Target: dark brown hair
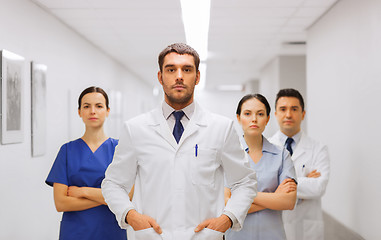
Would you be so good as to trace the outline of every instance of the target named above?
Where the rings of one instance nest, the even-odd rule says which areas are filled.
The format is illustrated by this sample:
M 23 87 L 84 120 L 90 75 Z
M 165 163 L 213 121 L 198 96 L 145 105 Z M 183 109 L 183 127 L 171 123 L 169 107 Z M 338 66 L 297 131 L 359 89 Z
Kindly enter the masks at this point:
M 275 103 L 275 107 L 276 109 L 278 99 L 282 97 L 294 97 L 298 99 L 303 113 L 304 109 L 304 101 L 302 96 L 299 91 L 296 90 L 291 88 L 286 88 L 288 89 L 282 89 L 277 93 Z
M 161 73 L 163 69 L 164 60 L 165 56 L 173 52 L 177 53 L 181 55 L 186 54 L 193 56 L 195 65 L 196 67 L 196 71 L 198 72 L 200 61 L 199 55 L 198 54 L 193 48 L 186 44 L 182 43 L 174 43 L 165 48 L 159 55 L 158 58 L 158 62 Z
M 82 108 L 81 107 L 82 98 L 87 94 L 90 93 L 96 92 L 100 93 L 104 96 L 106 103 L 106 108 L 109 109 L 109 101 L 107 93 L 101 88 L 99 87 L 92 86 L 90 87 L 89 87 L 84 90 L 83 90 L 78 99 L 78 109 Z
M 246 103 L 246 101 L 254 98 L 258 100 L 265 105 L 266 111 L 266 115 L 269 116 L 271 110 L 270 105 L 267 100 L 263 95 L 259 94 L 247 94 L 239 101 L 236 112 L 237 115 L 240 115 L 242 110 L 242 106 L 245 101 Z

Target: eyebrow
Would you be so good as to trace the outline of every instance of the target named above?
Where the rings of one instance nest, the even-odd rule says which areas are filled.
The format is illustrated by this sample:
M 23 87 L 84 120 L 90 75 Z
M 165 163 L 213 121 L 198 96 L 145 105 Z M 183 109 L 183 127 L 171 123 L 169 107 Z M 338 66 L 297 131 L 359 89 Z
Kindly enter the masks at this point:
M 91 103 L 88 103 L 84 102 L 83 105 L 91 105 Z M 95 103 L 95 105 L 102 104 L 103 105 L 105 103 L 100 102 L 99 103 Z
M 175 67 L 175 65 L 173 64 L 168 64 L 163 67 L 166 68 Z M 181 67 L 192 68 L 196 68 L 192 65 L 184 65 Z
M 288 106 L 287 106 L 282 105 L 277 107 L 281 108 L 285 108 L 288 107 Z M 294 105 L 295 106 L 290 106 L 292 108 L 300 108 L 300 106 Z

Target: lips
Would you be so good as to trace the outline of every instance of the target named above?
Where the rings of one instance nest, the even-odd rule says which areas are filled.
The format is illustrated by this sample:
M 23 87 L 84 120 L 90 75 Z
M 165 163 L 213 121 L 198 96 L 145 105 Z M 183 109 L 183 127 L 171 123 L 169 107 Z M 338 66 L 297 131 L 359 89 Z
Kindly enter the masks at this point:
M 94 120 L 98 120 L 98 118 L 89 118 L 89 120 L 94 121 Z
M 259 128 L 259 126 L 255 125 L 250 125 L 250 128 Z
M 183 85 L 175 85 L 174 87 L 173 85 L 173 89 L 177 90 L 181 90 L 187 88 Z

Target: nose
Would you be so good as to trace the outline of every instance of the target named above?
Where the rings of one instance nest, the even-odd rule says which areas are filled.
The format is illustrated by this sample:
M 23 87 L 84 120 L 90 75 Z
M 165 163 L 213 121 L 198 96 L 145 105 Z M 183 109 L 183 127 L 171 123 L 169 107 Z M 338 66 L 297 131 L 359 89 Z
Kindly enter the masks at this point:
M 291 110 L 287 110 L 286 113 L 286 117 L 289 118 L 291 117 Z
M 183 80 L 183 73 L 181 69 L 178 69 L 176 73 L 176 79 L 179 80 Z
M 94 114 L 96 109 L 95 106 L 92 106 L 91 109 L 91 114 Z
M 257 122 L 257 118 L 256 114 L 253 114 L 252 117 L 252 122 Z

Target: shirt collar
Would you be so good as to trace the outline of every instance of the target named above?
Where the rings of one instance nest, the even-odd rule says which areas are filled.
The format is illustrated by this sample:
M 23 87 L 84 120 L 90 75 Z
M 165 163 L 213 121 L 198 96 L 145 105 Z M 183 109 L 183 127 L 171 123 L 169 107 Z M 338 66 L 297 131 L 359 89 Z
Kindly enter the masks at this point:
M 166 120 L 170 117 L 173 111 L 177 111 L 169 105 L 164 101 L 163 100 L 162 107 L 163 115 Z M 195 104 L 193 101 L 192 103 L 185 107 L 186 108 L 181 109 L 185 114 L 188 120 L 192 117 L 195 109 Z
M 276 154 L 280 151 L 279 150 L 276 146 L 272 144 L 262 135 L 262 152 L 266 152 L 274 154 Z M 242 137 L 241 143 L 244 150 L 248 153 L 249 148 L 243 136 Z
M 292 137 L 296 145 L 298 144 L 301 138 L 302 132 L 303 131 L 299 131 L 298 133 L 293 136 Z M 284 133 L 280 131 L 280 139 L 283 144 L 285 144 L 286 140 L 287 140 L 288 136 L 284 134 Z

